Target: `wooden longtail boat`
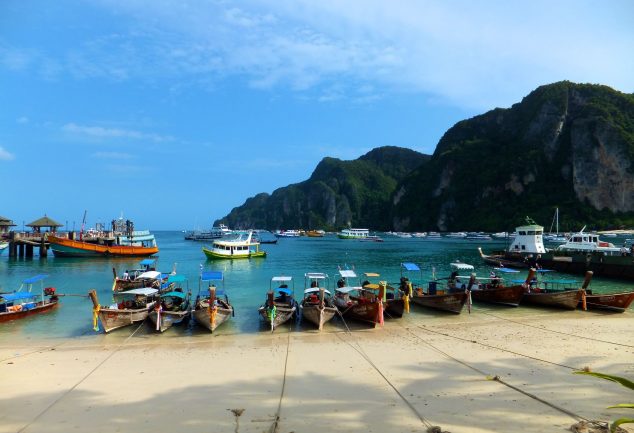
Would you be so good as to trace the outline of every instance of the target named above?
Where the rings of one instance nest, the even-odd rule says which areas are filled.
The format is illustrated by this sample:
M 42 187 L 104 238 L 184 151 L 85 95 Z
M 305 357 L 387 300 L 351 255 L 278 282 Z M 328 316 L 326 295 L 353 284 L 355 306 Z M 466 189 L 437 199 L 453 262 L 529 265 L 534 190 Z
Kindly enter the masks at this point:
M 326 289 L 328 276 L 323 273 L 305 273 L 305 284 L 304 297 L 300 303 L 301 317 L 306 319 L 316 325 L 321 332 L 323 325 L 332 319 L 337 312 L 337 308 L 335 307 L 330 292 Z
M 224 289 L 224 277 L 222 272 L 218 271 L 203 271 L 199 281 L 199 293 L 196 300 L 193 312 L 193 316 L 196 322 L 213 333 L 215 329 L 225 322 L 234 315 L 234 310 Z M 202 296 L 201 287 L 203 281 L 210 282 L 208 289 L 209 296 Z M 222 289 L 218 290 L 216 286 L 211 281 L 221 281 L 223 285 Z M 218 295 L 224 295 L 225 299 L 218 298 Z
M 588 309 L 597 309 L 608 310 L 616 312 L 623 312 L 628 309 L 634 300 L 634 291 L 621 293 L 599 294 L 595 294 L 590 290 L 586 290 L 586 304 Z M 580 307 L 582 302 L 580 301 Z
M 371 324 L 374 328 L 377 324 L 384 325 L 384 314 L 385 306 L 383 302 L 384 294 L 384 286 L 379 287 L 379 293 L 378 295 L 359 286 L 353 286 L 349 285 L 351 279 L 357 279 L 356 273 L 352 270 L 338 270 L 341 278 L 337 283 L 337 287 L 335 291 L 334 304 L 345 319 L 351 319 Z
M 401 274 L 400 287 L 409 297 L 409 301 L 421 306 L 451 313 L 460 314 L 465 304 L 469 298 L 468 290 L 464 289 L 438 290 L 437 286 L 438 282 L 434 280 L 429 282 L 426 291 L 420 285 L 414 288 L 408 277 L 403 276 L 403 270 L 422 272 L 419 266 L 413 263 L 401 263 Z
M 382 285 L 383 289 L 382 294 L 383 292 L 384 313 L 386 318 L 402 318 L 405 308 L 405 292 L 400 287 L 398 288 L 391 286 L 384 281 L 380 281 L 377 283 L 372 283 L 367 279 L 374 278 L 380 278 L 380 274 L 372 272 L 368 272 L 363 275 L 367 278 L 362 284 L 363 289 L 375 293 L 377 296 Z
M 155 330 L 162 333 L 173 325 L 185 322 L 191 316 L 191 291 L 183 289 L 182 284 L 188 280 L 181 275 L 171 275 L 168 279 L 172 285 L 176 285 L 172 291 L 164 292 L 160 292 L 158 301 L 150 312 L 149 317 L 152 322 L 155 326 Z
M 288 284 L 292 282 L 292 277 L 286 276 L 274 276 L 271 280 L 269 289 L 265 303 L 258 309 L 260 315 L 270 326 L 272 333 L 277 327 L 295 317 L 298 308 L 297 303 L 294 298 L 294 285 L 292 290 L 288 288 Z M 280 284 L 276 290 L 278 293 L 278 297 L 274 297 L 273 284 Z
M 578 304 L 583 302 L 583 298 L 592 278 L 593 273 L 591 271 L 587 272 L 581 288 L 569 288 L 570 285 L 576 284 L 576 282 L 568 280 L 546 280 L 539 282 L 532 279 L 531 272 L 534 276 L 535 270 L 532 267 L 529 273 L 530 278 L 525 284 L 526 290 L 522 299 L 522 303 L 556 308 L 573 309 L 577 308 Z M 583 305 L 582 308 L 587 309 Z
M 129 290 L 134 288 L 147 287 L 152 286 L 146 281 L 151 274 L 146 274 L 149 272 L 156 272 L 155 259 L 148 258 L 143 260 L 139 263 L 141 267 L 130 271 L 126 270 L 122 276 L 118 276 L 115 267 L 112 268 L 114 280 L 113 278 L 112 292 Z M 157 286 L 153 287 L 158 289 L 161 287 Z
M 114 294 L 116 303 L 108 307 L 103 307 L 99 304 L 97 295 L 95 290 L 90 290 L 89 295 L 93 303 L 93 328 L 97 331 L 99 330 L 98 321 L 101 323 L 105 333 L 143 321 L 148 317 L 149 313 L 154 307 L 156 303 L 155 295 L 158 293 L 158 289 L 148 288 L 139 288 Z
M 21 286 L 19 291 L 0 294 L 0 323 L 24 318 L 30 316 L 47 312 L 57 307 L 59 302 L 58 297 L 55 292 L 55 288 L 51 287 L 45 288 L 41 287 L 40 293 L 31 293 L 32 286 L 35 282 L 39 282 L 42 287 L 42 281 L 48 275 L 38 275 L 23 281 L 23 285 L 28 285 L 28 290 L 23 292 Z
M 494 276 L 488 280 L 488 283 L 480 284 L 476 287 L 474 286 L 471 291 L 471 298 L 475 301 L 485 302 L 517 307 L 522 299 L 530 282 L 533 278 L 535 274 L 535 270 L 531 269 L 524 284 L 505 286 L 500 278 Z

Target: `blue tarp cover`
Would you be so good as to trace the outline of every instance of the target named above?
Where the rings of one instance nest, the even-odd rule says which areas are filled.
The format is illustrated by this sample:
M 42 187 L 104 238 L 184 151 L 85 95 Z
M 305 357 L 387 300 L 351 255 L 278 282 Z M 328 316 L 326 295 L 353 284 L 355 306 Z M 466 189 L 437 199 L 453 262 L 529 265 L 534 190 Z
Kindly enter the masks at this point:
M 27 292 L 15 292 L 13 293 L 1 294 L 0 297 L 0 302 L 4 303 L 7 302 L 12 302 L 17 300 L 32 299 L 40 295 L 36 294 L 35 294 Z
M 289 295 L 292 293 L 290 289 L 286 288 L 277 288 L 278 292 L 283 293 Z
M 404 268 L 408 271 L 420 271 L 420 270 L 419 266 L 413 263 L 406 262 L 401 264 L 403 268 Z
M 520 271 L 515 269 L 503 267 L 496 267 L 495 270 L 498 271 L 505 273 L 519 273 Z
M 23 281 L 23 283 L 27 284 L 31 284 L 44 279 L 48 277 L 49 276 L 45 274 L 41 274 L 30 278 Z
M 201 275 L 201 280 L 204 281 L 219 280 L 223 280 L 223 273 L 220 271 L 203 271 Z
M 140 262 L 140 265 L 145 266 L 149 266 L 155 263 L 157 261 L 153 259 L 145 259 Z

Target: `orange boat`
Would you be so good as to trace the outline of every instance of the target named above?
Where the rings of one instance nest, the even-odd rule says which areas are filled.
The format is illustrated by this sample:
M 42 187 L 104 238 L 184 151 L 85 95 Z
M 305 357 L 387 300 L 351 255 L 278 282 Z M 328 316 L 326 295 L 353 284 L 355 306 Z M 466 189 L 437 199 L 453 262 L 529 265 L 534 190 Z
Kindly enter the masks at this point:
M 49 235 L 48 241 L 55 256 L 68 257 L 90 257 L 113 256 L 133 257 L 142 256 L 150 256 L 159 252 L 153 235 L 149 235 L 148 239 L 141 240 L 137 239 L 129 243 L 122 243 L 123 236 L 118 236 L 113 239 L 99 238 L 95 241 L 80 241 Z

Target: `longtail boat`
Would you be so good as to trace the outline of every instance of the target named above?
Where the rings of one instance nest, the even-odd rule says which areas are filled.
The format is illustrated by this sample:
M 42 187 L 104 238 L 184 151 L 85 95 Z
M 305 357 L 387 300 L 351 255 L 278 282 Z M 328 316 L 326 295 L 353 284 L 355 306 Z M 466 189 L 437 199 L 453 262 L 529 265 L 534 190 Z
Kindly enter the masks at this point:
M 126 291 L 114 293 L 115 303 L 107 307 L 102 307 L 99 303 L 97 295 L 95 290 L 90 290 L 89 295 L 93 303 L 93 329 L 99 332 L 98 322 L 101 322 L 104 332 L 108 332 L 143 321 L 148 317 L 149 313 L 154 307 L 156 303 L 156 295 L 159 290 L 152 288 L 137 288 Z
M 517 307 L 525 293 L 528 282 L 532 279 L 535 274 L 534 270 L 531 270 L 524 284 L 505 286 L 502 279 L 494 273 L 488 279 L 479 278 L 478 280 L 486 281 L 472 288 L 470 292 L 471 296 L 474 301 L 484 302 Z M 517 272 L 513 270 L 505 268 L 498 268 L 498 271 Z
M 634 291 L 619 293 L 606 293 L 604 294 L 594 293 L 590 290 L 586 290 L 586 305 L 588 309 L 596 309 L 607 310 L 617 312 L 623 312 L 628 309 L 634 300 Z M 584 301 L 580 301 L 581 304 Z
M 468 289 L 455 289 L 439 290 L 437 287 L 438 283 L 436 280 L 428 282 L 426 290 L 420 285 L 414 287 L 409 278 L 403 275 L 403 270 L 423 272 L 417 264 L 406 262 L 408 263 L 401 263 L 401 274 L 400 287 L 407 295 L 410 301 L 421 306 L 451 313 L 460 314 L 469 297 Z
M 266 299 L 263 305 L 259 307 L 258 311 L 260 315 L 270 326 L 272 333 L 277 327 L 295 317 L 298 308 L 297 303 L 294 298 L 294 283 L 292 277 L 288 276 L 275 276 L 272 277 Z M 288 288 L 289 284 L 293 284 L 292 289 Z M 279 285 L 275 290 L 273 285 Z M 274 295 L 277 291 L 277 296 Z
M 403 316 L 405 309 L 405 292 L 400 289 L 400 287 L 394 287 L 390 285 L 385 281 L 379 281 L 376 283 L 371 282 L 370 279 L 376 279 L 380 278 L 380 274 L 373 272 L 363 273 L 366 279 L 362 284 L 363 289 L 374 293 L 378 295 L 382 286 L 384 309 L 384 313 L 387 318 L 400 318 Z
M 186 290 L 181 286 L 187 281 L 185 277 L 181 275 L 170 275 L 168 278 L 168 283 L 174 286 L 173 290 L 166 292 L 160 292 L 158 301 L 150 312 L 149 317 L 152 322 L 155 326 L 155 330 L 162 333 L 173 325 L 185 322 L 191 316 L 191 293 L 188 288 Z
M 34 315 L 47 312 L 53 309 L 57 306 L 59 301 L 55 288 L 51 287 L 43 288 L 43 281 L 48 275 L 38 275 L 24 280 L 19 290 L 7 293 L 0 293 L 0 323 L 23 318 Z M 33 284 L 40 281 L 40 293 L 31 292 Z M 25 284 L 28 287 L 26 291 L 21 291 Z
M 148 274 L 148 272 L 156 272 L 156 260 L 151 258 L 142 260 L 139 264 L 140 268 L 125 271 L 121 276 L 117 275 L 117 270 L 113 267 L 112 269 L 114 278 L 112 288 L 113 292 L 129 290 L 129 289 L 152 286 L 145 280 L 151 275 L 157 275 L 155 274 Z M 160 287 L 154 287 L 158 289 Z
M 374 328 L 377 324 L 384 325 L 384 311 L 383 294 L 384 286 L 379 287 L 379 293 L 378 295 L 359 286 L 351 286 L 350 284 L 352 279 L 357 279 L 356 273 L 352 270 L 347 269 L 343 270 L 339 269 L 339 275 L 342 277 L 338 280 L 335 292 L 334 303 L 337 308 L 345 319 L 352 319 L 371 324 Z
M 218 271 L 202 271 L 199 281 L 199 291 L 193 312 L 193 316 L 197 323 L 206 328 L 213 333 L 215 329 L 234 315 L 234 311 L 233 307 L 230 303 L 224 288 L 224 276 L 222 272 Z M 207 291 L 209 296 L 205 296 L 201 286 L 203 282 L 208 283 Z M 214 283 L 216 281 L 222 283 L 222 287 L 219 291 Z M 224 299 L 217 297 L 224 296 Z
M 316 325 L 321 332 L 323 325 L 332 319 L 337 312 L 337 309 L 334 304 L 331 294 L 326 288 L 327 287 L 328 275 L 324 273 L 305 273 L 305 285 L 304 296 L 299 306 L 302 318 L 305 318 Z
M 540 282 L 531 278 L 527 280 L 526 289 L 522 299 L 522 303 L 541 306 L 568 309 L 576 309 L 579 303 L 583 303 L 583 298 L 585 295 L 585 291 L 590 283 L 593 274 L 591 271 L 587 273 L 581 288 L 570 288 L 577 283 L 572 280 L 544 280 Z M 531 268 L 531 272 L 529 272 L 529 276 L 535 273 L 535 269 Z

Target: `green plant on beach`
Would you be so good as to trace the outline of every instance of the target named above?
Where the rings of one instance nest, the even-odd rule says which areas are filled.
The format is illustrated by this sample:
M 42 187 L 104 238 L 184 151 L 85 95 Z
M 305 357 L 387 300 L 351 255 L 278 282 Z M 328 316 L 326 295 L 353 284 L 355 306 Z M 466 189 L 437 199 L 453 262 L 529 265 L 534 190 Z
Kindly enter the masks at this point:
M 585 371 L 576 371 L 574 374 L 580 374 L 592 376 L 611 381 L 621 384 L 621 385 L 634 391 L 634 382 L 624 378 L 617 376 L 583 370 Z M 634 423 L 634 418 L 620 418 L 612 422 L 610 426 L 610 432 L 614 433 L 620 425 L 625 424 Z M 617 408 L 620 409 L 634 409 L 634 403 L 624 403 L 607 407 L 609 409 Z

